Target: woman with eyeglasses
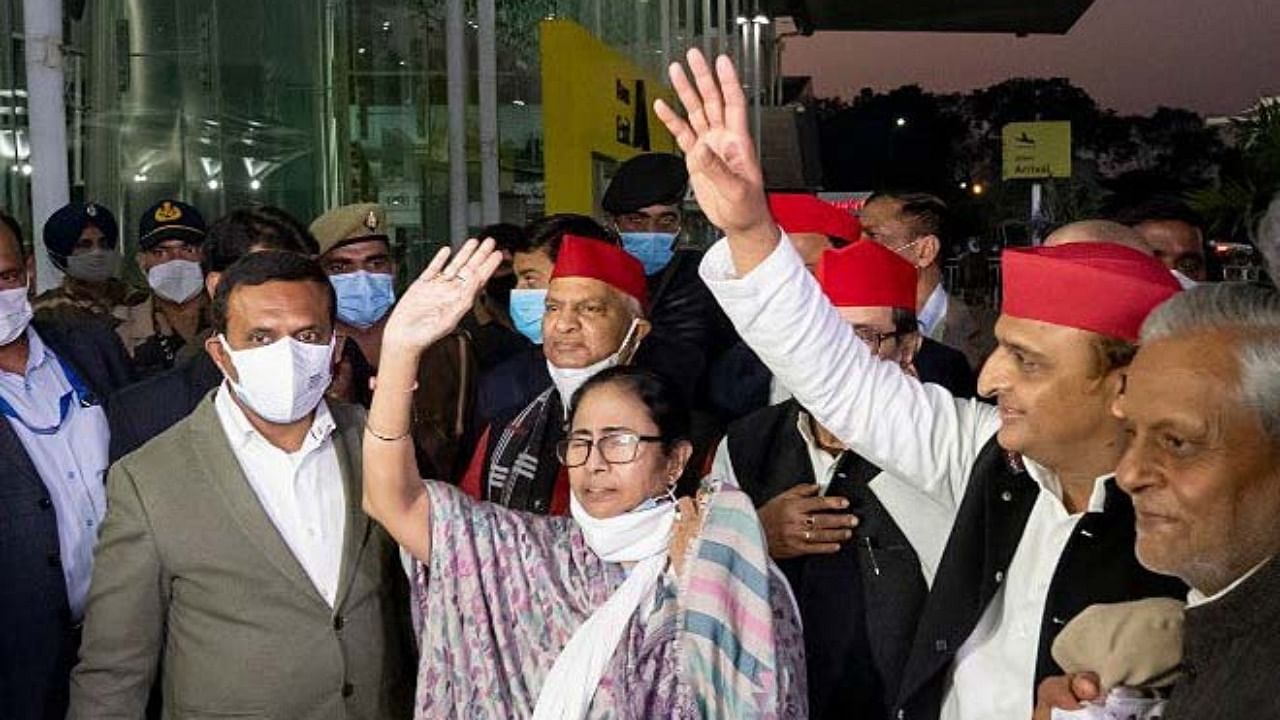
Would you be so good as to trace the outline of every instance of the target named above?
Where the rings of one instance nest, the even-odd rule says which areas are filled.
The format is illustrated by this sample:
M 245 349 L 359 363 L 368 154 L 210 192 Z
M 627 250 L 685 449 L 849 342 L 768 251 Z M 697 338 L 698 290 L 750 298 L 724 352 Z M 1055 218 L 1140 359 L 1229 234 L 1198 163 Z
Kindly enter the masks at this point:
M 445 483 L 419 479 L 409 441 L 411 392 L 421 351 L 453 328 L 500 259 L 488 241 L 479 247 L 471 240 L 450 260 L 444 249 L 402 297 L 386 326 L 384 352 L 364 440 L 364 506 L 413 557 L 414 616 L 421 643 L 416 718 L 474 717 L 555 719 L 602 718 L 807 718 L 802 637 L 786 581 L 769 564 L 762 531 L 749 499 L 737 489 L 709 484 L 694 498 L 675 499 L 674 486 L 690 456 L 688 407 L 674 386 L 651 372 L 629 367 L 610 368 L 587 381 L 573 398 L 567 437 L 556 449 L 571 478 L 571 517 L 536 516 L 477 501 Z

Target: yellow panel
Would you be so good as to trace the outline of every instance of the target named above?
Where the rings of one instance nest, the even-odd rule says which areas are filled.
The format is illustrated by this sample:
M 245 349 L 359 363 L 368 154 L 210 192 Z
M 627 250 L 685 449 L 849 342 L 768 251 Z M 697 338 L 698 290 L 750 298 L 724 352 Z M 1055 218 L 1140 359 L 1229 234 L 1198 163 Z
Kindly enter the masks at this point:
M 675 141 L 652 111 L 652 102 L 659 96 L 677 108 L 673 91 L 573 21 L 559 19 L 540 22 L 546 213 L 571 212 L 595 216 L 601 181 L 601 170 L 643 152 L 646 135 L 650 152 L 675 152 Z M 642 92 L 644 108 L 637 108 Z
M 1005 126 L 1002 133 L 1003 155 L 1003 179 L 1070 178 L 1072 171 L 1071 122 L 1056 122 L 1035 122 L 1011 123 Z

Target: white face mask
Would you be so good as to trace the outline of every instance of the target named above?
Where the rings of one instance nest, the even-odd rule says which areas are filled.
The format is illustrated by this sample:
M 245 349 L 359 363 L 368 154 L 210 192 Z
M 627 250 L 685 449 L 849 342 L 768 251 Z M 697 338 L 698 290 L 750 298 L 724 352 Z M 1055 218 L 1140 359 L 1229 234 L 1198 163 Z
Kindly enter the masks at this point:
M 179 304 L 184 303 L 199 294 L 204 289 L 204 277 L 200 265 L 194 261 L 175 259 L 153 267 L 147 272 L 148 282 L 155 294 L 164 299 Z
M 582 530 L 586 543 L 598 557 L 608 562 L 638 562 L 662 553 L 667 552 L 674 527 L 676 503 L 662 502 L 656 506 L 643 509 L 644 503 L 636 509 L 611 518 L 603 519 L 592 517 L 577 500 L 576 494 L 570 492 L 570 508 L 572 516 Z
M 325 345 L 304 343 L 287 336 L 265 346 L 242 350 L 233 350 L 223 335 L 219 339 L 234 365 L 239 381 L 227 380 L 240 400 L 264 420 L 277 424 L 286 424 L 298 421 L 313 411 L 319 403 L 330 384 L 336 335 Z
M 28 298 L 28 289 L 23 287 L 0 291 L 0 346 L 8 345 L 18 338 L 25 330 L 32 319 L 33 311 Z
M 548 370 L 559 393 L 564 410 L 567 417 L 574 395 L 591 377 L 604 370 L 620 364 L 620 355 L 622 348 L 627 348 L 631 346 L 633 336 L 637 331 L 639 324 L 637 320 L 633 320 L 629 329 L 621 344 L 618 351 L 598 362 L 583 368 L 561 368 L 547 361 Z

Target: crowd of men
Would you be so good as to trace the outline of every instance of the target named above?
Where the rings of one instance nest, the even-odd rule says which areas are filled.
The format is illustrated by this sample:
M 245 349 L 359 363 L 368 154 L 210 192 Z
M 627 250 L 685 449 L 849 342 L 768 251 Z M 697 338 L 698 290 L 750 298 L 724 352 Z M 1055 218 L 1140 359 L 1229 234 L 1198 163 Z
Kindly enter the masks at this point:
M 804 625 L 811 718 L 1045 718 L 1103 703 L 1118 690 L 1168 702 L 1166 718 L 1280 717 L 1270 680 L 1280 663 L 1280 567 L 1273 560 L 1280 540 L 1280 298 L 1272 288 L 1208 283 L 1204 236 L 1186 210 L 1165 202 L 1059 228 L 1043 246 L 1004 253 L 1002 308 L 970 307 L 946 289 L 940 267 L 950 242 L 947 204 L 923 192 L 880 191 L 855 215 L 803 193 L 765 193 L 756 165 L 731 167 L 717 157 L 725 133 L 751 147 L 705 64 L 693 62 L 698 82 L 672 77 L 690 120 L 664 114 L 687 157 L 645 153 L 623 164 L 603 197 L 600 218 L 569 214 L 486 228 L 505 258 L 461 328 L 427 352 L 414 392 L 412 437 L 419 474 L 455 483 L 473 497 L 535 514 L 568 513 L 568 477 L 556 453 L 572 393 L 600 369 L 634 363 L 674 379 L 696 409 L 695 458 L 680 485 L 686 494 L 705 476 L 740 486 L 755 501 L 771 554 L 790 582 Z M 146 290 L 121 280 L 122 229 L 109 209 L 94 202 L 66 205 L 45 222 L 42 244 L 64 281 L 36 297 L 33 255 L 17 222 L 0 215 L 0 719 L 193 717 L 392 718 L 410 715 L 416 666 L 408 585 L 395 542 L 361 510 L 361 435 L 388 315 L 397 300 L 398 254 L 384 209 L 373 203 L 336 207 L 307 225 L 274 207 L 239 208 L 208 225 L 194 206 L 168 198 L 143 213 L 133 243 Z M 1172 598 L 1184 638 L 1174 663 L 1148 678 L 1114 666 L 1115 644 L 1066 665 L 1058 645 L 1105 632 L 1086 626 L 1092 606 L 1115 606 L 1123 624 L 1145 623 L 1148 598 Z M 682 236 L 691 198 L 726 237 L 704 254 Z

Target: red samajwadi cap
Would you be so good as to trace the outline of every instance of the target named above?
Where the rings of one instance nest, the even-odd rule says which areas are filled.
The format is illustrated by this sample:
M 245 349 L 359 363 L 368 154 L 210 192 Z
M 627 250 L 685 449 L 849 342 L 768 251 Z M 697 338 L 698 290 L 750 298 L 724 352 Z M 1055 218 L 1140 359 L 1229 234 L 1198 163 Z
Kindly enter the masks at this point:
M 852 244 L 861 238 L 861 223 L 854 215 L 812 195 L 793 193 L 772 193 L 767 197 L 770 211 L 775 221 L 786 233 L 817 233 Z
M 600 240 L 565 234 L 562 239 L 551 279 L 571 277 L 584 277 L 598 280 L 606 283 L 618 290 L 637 299 L 642 307 L 647 306 L 647 286 L 643 265 L 622 248 Z
M 1136 342 L 1143 322 L 1152 310 L 1181 290 L 1179 283 L 1161 262 L 1137 250 L 1113 243 L 1090 242 L 1038 248 L 1008 249 L 1002 254 L 1003 293 L 1002 314 L 1090 331 L 1106 336 Z
M 877 243 L 869 241 L 859 241 L 847 247 L 824 252 L 816 271 L 819 284 L 835 307 L 894 307 L 914 312 L 916 303 L 917 271 L 915 267 L 892 251 Z

